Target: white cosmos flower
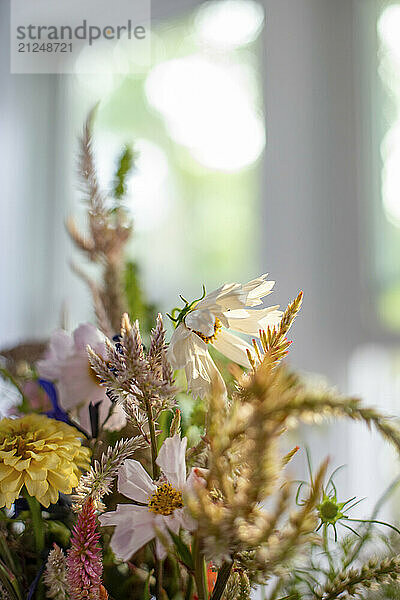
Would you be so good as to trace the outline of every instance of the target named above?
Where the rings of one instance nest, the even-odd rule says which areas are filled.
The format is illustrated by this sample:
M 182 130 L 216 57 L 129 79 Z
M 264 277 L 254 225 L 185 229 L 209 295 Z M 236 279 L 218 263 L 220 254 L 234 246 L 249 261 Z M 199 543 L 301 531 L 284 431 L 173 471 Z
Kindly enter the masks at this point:
M 196 480 L 200 481 L 193 468 L 187 479 L 185 458 L 187 442 L 186 437 L 181 440 L 179 434 L 175 434 L 172 438 L 167 438 L 161 447 L 157 459 L 157 463 L 162 472 L 162 476 L 158 482 L 154 482 L 140 463 L 135 460 L 127 459 L 119 470 L 118 483 L 118 491 L 141 505 L 127 504 L 118 504 L 116 511 L 105 513 L 99 516 L 100 523 L 104 526 L 116 526 L 111 541 L 111 547 L 118 558 L 125 561 L 129 559 L 143 546 L 155 537 L 157 529 L 168 538 L 168 529 L 177 534 L 181 527 L 192 532 L 196 527 L 196 522 L 189 514 L 183 504 L 183 496 L 185 491 L 191 488 Z M 156 552 L 159 559 L 166 557 L 166 550 L 157 537 L 156 544 Z
M 101 355 L 105 355 L 105 348 L 104 337 L 100 331 L 90 323 L 83 323 L 70 335 L 64 330 L 57 330 L 52 335 L 44 359 L 38 361 L 37 366 L 40 376 L 55 383 L 58 391 L 60 405 L 67 412 L 78 419 L 81 426 L 85 431 L 90 431 L 89 404 L 95 405 L 100 401 L 99 414 L 100 425 L 104 422 L 108 415 L 111 407 L 111 402 L 100 382 L 90 365 L 87 350 L 88 345 Z M 119 430 L 125 425 L 126 419 L 122 407 L 116 405 L 112 415 L 105 425 L 108 430 Z
M 275 282 L 266 280 L 267 275 L 263 275 L 245 284 L 228 283 L 191 304 L 187 302 L 176 319 L 177 326 L 172 336 L 168 351 L 168 357 L 174 369 L 184 368 L 189 388 L 195 396 L 203 397 L 210 391 L 211 383 L 216 378 L 225 389 L 225 384 L 208 351 L 208 344 L 210 344 L 232 361 L 246 367 L 250 366 L 247 355 L 247 350 L 251 350 L 251 346 L 242 339 L 228 331 L 232 330 L 253 336 L 259 337 L 259 330 L 278 324 L 282 314 L 276 306 L 254 309 L 262 303 L 262 298 L 271 293 Z

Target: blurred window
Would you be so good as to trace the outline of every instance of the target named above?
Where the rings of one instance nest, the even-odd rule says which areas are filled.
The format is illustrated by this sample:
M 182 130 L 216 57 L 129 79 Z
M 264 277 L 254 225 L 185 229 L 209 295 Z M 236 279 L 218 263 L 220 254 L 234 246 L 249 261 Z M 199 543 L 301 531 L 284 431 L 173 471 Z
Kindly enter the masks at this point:
M 99 53 L 97 61 L 112 60 L 114 67 L 110 75 L 76 76 L 75 101 L 89 105 L 88 99 L 101 98 L 95 125 L 96 149 L 100 174 L 106 185 L 110 180 L 121 144 L 131 143 L 138 154 L 137 167 L 130 184 L 129 205 L 135 220 L 135 235 L 132 244 L 132 256 L 138 258 L 151 298 L 164 308 L 175 302 L 178 290 L 188 297 L 198 297 L 203 280 L 209 289 L 223 281 L 244 279 L 255 276 L 260 268 L 259 246 L 260 230 L 260 180 L 261 158 L 266 142 L 261 79 L 261 34 L 264 22 L 264 11 L 260 3 L 250 0 L 220 0 L 201 4 L 199 8 L 173 21 L 163 23 L 152 30 L 152 63 L 141 65 L 139 56 L 130 56 L 128 43 L 121 39 L 112 55 Z M 81 66 L 86 57 L 82 54 L 79 59 Z
M 380 182 L 381 189 L 380 198 L 381 205 L 375 216 L 376 227 L 375 252 L 375 268 L 379 285 L 378 310 L 381 321 L 386 328 L 392 331 L 400 332 L 400 2 L 388 2 L 380 14 L 377 25 L 378 43 L 378 72 L 381 85 L 380 93 L 381 107 L 379 114 L 380 121 L 377 125 L 379 130 L 381 167 Z

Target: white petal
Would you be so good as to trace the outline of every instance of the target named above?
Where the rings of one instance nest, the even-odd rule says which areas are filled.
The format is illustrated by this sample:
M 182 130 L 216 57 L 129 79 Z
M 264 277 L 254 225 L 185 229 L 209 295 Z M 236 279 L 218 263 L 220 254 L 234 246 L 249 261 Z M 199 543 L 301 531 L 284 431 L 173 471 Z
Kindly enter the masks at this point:
M 173 533 L 178 534 L 181 526 L 180 521 L 175 516 L 178 511 L 176 509 L 173 514 L 168 516 L 157 515 L 154 521 L 154 529 L 160 531 L 167 540 L 170 540 L 170 536 L 168 530 L 171 530 Z M 162 543 L 160 539 L 156 538 L 156 553 L 157 557 L 161 560 L 165 558 L 167 554 L 167 550 Z
M 209 309 L 215 315 L 218 310 L 232 310 L 247 306 L 255 306 L 261 304 L 261 298 L 271 293 L 273 287 L 275 282 L 266 280 L 268 275 L 264 274 L 259 277 L 245 284 L 233 283 L 227 283 L 206 295 L 204 299 L 198 302 L 196 306 L 196 310 Z
M 157 537 L 156 539 L 156 555 L 159 560 L 163 560 L 165 559 L 167 555 L 167 551 L 164 547 L 160 540 Z
M 214 333 L 215 317 L 212 312 L 208 309 L 196 309 L 188 314 L 185 319 L 185 325 L 193 331 L 197 331 L 208 337 L 213 335 Z
M 113 410 L 112 414 L 104 426 L 104 428 L 109 431 L 118 431 L 126 425 L 126 415 L 122 407 L 118 404 L 115 404 Z M 78 414 L 80 427 L 90 434 L 91 432 L 91 426 L 89 410 L 89 403 L 87 403 L 78 409 Z M 99 421 L 102 426 L 107 418 L 112 405 L 110 399 L 105 395 L 101 401 L 99 409 Z M 65 398 L 65 392 L 59 395 Z M 93 399 L 93 404 L 97 403 L 97 399 Z M 62 402 L 61 404 L 65 409 L 65 406 Z
M 191 338 L 194 335 L 182 322 L 175 330 L 171 338 L 167 353 L 167 357 L 174 369 L 184 368 L 187 363 L 190 359 L 190 355 L 192 350 L 192 345 Z M 195 337 L 202 342 L 198 335 Z M 203 341 L 203 345 L 206 346 L 206 345 Z
M 185 458 L 187 443 L 187 439 L 185 436 L 182 440 L 178 434 L 175 434 L 174 436 L 165 440 L 160 449 L 157 460 L 156 462 L 172 485 L 179 490 L 182 490 L 186 480 L 186 462 Z
M 222 330 L 216 337 L 212 344 L 215 348 L 232 361 L 245 367 L 250 367 L 246 351 L 247 349 L 251 351 L 251 346 L 238 337 L 230 333 L 226 330 Z
M 230 289 L 220 294 L 217 299 L 217 303 L 222 306 L 226 310 L 232 310 L 247 306 L 255 306 L 261 304 L 261 298 L 270 294 L 275 282 L 266 280 L 267 275 L 263 275 L 243 285 L 236 284 L 236 287 Z
M 103 514 L 99 516 L 99 520 L 102 526 L 106 526 L 117 525 L 111 540 L 111 546 L 116 556 L 123 560 L 127 560 L 149 541 L 154 538 L 154 530 L 153 526 L 154 520 L 154 514 L 149 511 L 146 507 L 141 507 L 130 505 L 118 505 L 116 511 Z
M 131 536 L 129 540 L 125 534 L 126 524 L 122 524 L 116 528 L 111 542 L 111 546 L 116 555 L 117 553 L 116 549 L 118 548 L 119 554 L 123 560 L 127 560 L 146 544 L 155 537 L 152 518 L 150 518 L 148 522 L 143 522 L 143 521 L 131 530 Z
M 190 491 L 195 485 L 199 485 L 203 486 L 206 484 L 206 480 L 208 473 L 207 469 L 197 467 L 193 467 L 190 471 L 189 475 L 186 481 L 185 490 Z
M 38 361 L 37 364 L 38 371 L 41 377 L 54 381 L 58 380 L 62 371 L 63 365 L 66 358 L 73 350 L 73 341 L 66 331 L 62 330 L 57 330 L 52 335 L 44 358 Z
M 105 388 L 101 387 L 98 381 L 90 370 L 88 358 L 81 354 L 72 354 L 65 360 L 58 380 L 60 391 L 60 402 L 65 409 L 72 409 L 79 405 L 84 404 L 88 405 L 91 402 L 96 403 L 107 398 Z
M 184 529 L 189 531 L 193 531 L 197 529 L 197 522 L 190 514 L 187 509 L 183 508 L 175 511 L 173 516 L 179 521 L 179 525 Z
M 64 330 L 61 329 L 54 332 L 50 340 L 50 349 L 58 359 L 62 360 L 72 351 L 73 347 L 73 342 L 71 336 Z
M 103 513 L 98 516 L 99 521 L 102 526 L 114 526 L 128 519 L 135 519 L 135 514 L 139 511 L 136 509 L 144 509 L 148 512 L 146 507 L 139 507 L 134 505 L 128 504 L 118 504 L 116 510 Z
M 86 348 L 87 343 L 90 342 L 98 352 L 104 345 L 100 338 L 101 334 L 93 325 L 83 324 L 76 329 L 72 337 L 62 330 L 55 332 L 51 339 L 47 356 L 43 361 L 39 361 L 38 366 L 39 371 L 42 376 L 56 382 L 59 395 L 60 404 L 64 410 L 70 411 L 79 408 L 84 412 L 84 407 L 88 408 L 90 403 L 104 402 L 109 405 L 109 401 L 106 395 L 106 390 L 101 387 L 94 374 L 90 369 Z M 109 412 L 104 404 L 101 410 Z M 88 421 L 87 416 L 83 413 L 83 420 Z
M 221 286 L 215 290 L 206 295 L 204 299 L 199 302 L 196 306 L 196 309 L 205 309 L 207 308 L 213 310 L 213 307 L 218 306 L 217 300 L 225 297 L 230 295 L 233 291 L 240 288 L 240 284 L 236 283 L 226 283 Z
M 191 390 L 194 396 L 204 397 L 211 392 L 211 385 L 214 380 L 218 382 L 221 388 L 226 391 L 225 384 L 221 375 L 211 357 L 208 352 L 203 354 L 199 353 L 194 353 L 191 358 L 191 361 L 186 365 L 185 370 L 188 386 L 188 390 Z
M 156 489 L 156 487 L 149 475 L 138 461 L 130 459 L 127 459 L 119 470 L 118 483 L 118 491 L 127 497 L 138 502 L 147 503 L 150 497 Z
M 94 349 L 99 352 L 99 348 L 105 348 L 104 337 L 102 333 L 93 325 L 89 323 L 83 323 L 76 328 L 73 333 L 74 343 L 76 350 L 85 354 L 87 345 L 89 345 Z
M 271 293 L 273 287 L 276 282 L 266 280 L 268 274 L 265 274 L 249 282 L 243 286 L 243 292 L 247 293 L 246 306 L 255 306 L 260 304 L 262 298 Z
M 157 531 L 161 533 L 167 540 L 169 539 L 168 528 L 174 531 L 176 530 L 172 528 L 171 517 L 169 516 L 158 515 L 154 515 L 153 525 L 154 535 L 156 539 L 156 554 L 158 559 L 163 560 L 167 555 L 167 550 L 164 546 L 160 540 L 157 535 Z
M 192 332 L 182 323 L 176 329 L 172 337 L 168 353 L 168 357 L 174 369 L 175 368 L 185 368 L 185 371 L 189 390 L 196 396 L 204 397 L 210 392 L 212 379 L 217 379 L 224 390 L 225 385 L 221 376 L 210 356 L 208 351 L 207 344 L 196 334 Z
M 244 309 L 228 311 L 225 313 L 229 324 L 229 328 L 246 334 L 259 337 L 259 329 L 267 329 L 267 327 L 274 327 L 279 324 L 282 315 L 281 311 L 277 310 L 278 306 L 274 306 L 265 309 L 251 310 Z
M 127 423 L 126 414 L 121 405 L 117 403 L 114 407 L 111 417 L 107 421 L 105 425 L 105 429 L 109 431 L 118 431 L 122 429 Z M 107 407 L 107 416 L 108 414 L 109 407 Z

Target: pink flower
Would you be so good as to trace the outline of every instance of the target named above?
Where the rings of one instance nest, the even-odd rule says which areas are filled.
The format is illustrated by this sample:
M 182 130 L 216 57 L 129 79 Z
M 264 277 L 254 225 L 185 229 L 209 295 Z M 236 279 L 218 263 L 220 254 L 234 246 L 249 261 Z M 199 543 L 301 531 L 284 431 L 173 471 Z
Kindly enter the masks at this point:
M 104 337 L 99 330 L 89 323 L 80 325 L 71 336 L 65 330 L 59 330 L 53 333 L 45 357 L 37 363 L 38 370 L 41 377 L 49 380 L 56 384 L 58 390 L 61 407 L 70 414 L 77 417 L 83 430 L 90 431 L 89 404 L 95 405 L 100 402 L 99 419 L 101 425 L 108 416 L 111 406 L 111 402 L 90 365 L 87 352 L 88 345 L 100 355 L 105 354 L 105 346 Z M 110 430 L 117 430 L 122 428 L 126 422 L 125 415 L 121 406 L 115 406 L 112 416 L 107 422 L 106 427 Z
M 93 502 L 90 498 L 84 505 L 78 517 L 77 522 L 73 530 L 71 542 L 71 547 L 67 553 L 67 580 L 69 596 L 71 600 L 100 600 L 105 597 L 104 592 L 105 591 L 101 583 L 102 569 L 102 562 L 101 549 L 99 543 L 100 534 L 96 530 L 97 521 Z
M 37 381 L 29 380 L 23 384 L 22 389 L 25 397 L 28 398 L 31 409 L 35 411 L 45 412 L 51 409 L 51 404 L 48 397 Z

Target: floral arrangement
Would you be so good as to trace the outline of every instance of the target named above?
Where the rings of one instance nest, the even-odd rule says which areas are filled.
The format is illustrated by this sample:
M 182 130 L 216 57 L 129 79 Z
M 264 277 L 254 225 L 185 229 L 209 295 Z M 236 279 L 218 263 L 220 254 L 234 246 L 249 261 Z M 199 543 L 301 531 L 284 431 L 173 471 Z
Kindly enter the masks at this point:
M 135 160 L 130 148 L 123 149 L 111 190 L 107 195 L 99 187 L 92 149 L 91 114 L 82 135 L 80 170 L 87 205 L 88 231 L 83 235 L 71 219 L 66 226 L 74 243 L 99 270 L 99 280 L 90 279 L 80 268 L 74 267 L 90 288 L 97 325 L 82 324 L 71 334 L 59 329 L 46 344 L 27 344 L 2 352 L 1 376 L 17 389 L 20 401 L 12 413 L 0 421 L 0 597 L 4 600 L 151 600 L 249 600 L 255 587 L 263 584 L 267 600 L 307 598 L 319 600 L 354 597 L 396 597 L 400 575 L 399 530 L 393 525 L 379 521 L 377 511 L 366 520 L 357 517 L 358 500 L 341 498 L 325 459 L 314 472 L 306 449 L 288 448 L 288 440 L 300 422 L 317 423 L 326 418 L 347 418 L 373 427 L 400 451 L 400 430 L 395 420 L 331 389 L 314 389 L 288 367 L 285 360 L 290 344 L 287 336 L 302 303 L 302 292 L 282 313 L 277 306 L 265 307 L 263 298 L 272 293 L 274 283 L 263 275 L 244 284 L 228 283 L 192 301 L 185 300 L 168 315 L 174 329 L 170 336 L 165 332 L 162 315 L 157 315 L 140 290 L 137 265 L 125 262 L 124 248 L 133 231 L 124 206 L 126 180 Z M 309 481 L 294 481 L 289 462 L 301 450 L 309 464 Z

